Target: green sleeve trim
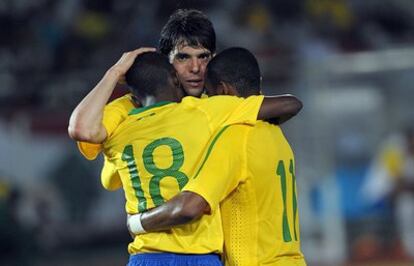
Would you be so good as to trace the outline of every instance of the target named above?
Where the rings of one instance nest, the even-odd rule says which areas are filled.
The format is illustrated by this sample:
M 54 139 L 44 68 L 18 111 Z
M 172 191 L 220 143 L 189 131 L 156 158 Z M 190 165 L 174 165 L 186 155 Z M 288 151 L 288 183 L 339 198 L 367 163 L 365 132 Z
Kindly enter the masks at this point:
M 194 176 L 193 179 L 197 178 L 199 174 L 204 166 L 212 151 L 212 148 L 213 150 L 215 144 L 219 138 L 229 126 L 231 126 L 232 125 L 228 125 L 224 127 L 216 134 L 216 135 L 209 146 L 207 152 L 206 156 L 205 156 L 201 165 Z
M 174 102 L 168 101 L 161 101 L 157 103 L 144 107 L 136 108 L 132 109 L 128 114 L 129 115 L 135 115 L 141 113 L 150 109 L 166 105 Z

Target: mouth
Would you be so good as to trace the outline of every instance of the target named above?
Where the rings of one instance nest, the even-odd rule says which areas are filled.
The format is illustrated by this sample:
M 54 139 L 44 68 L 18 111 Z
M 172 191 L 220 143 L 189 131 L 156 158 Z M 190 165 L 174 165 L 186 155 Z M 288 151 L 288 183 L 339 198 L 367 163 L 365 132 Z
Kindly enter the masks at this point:
M 192 87 L 200 87 L 202 85 L 203 81 L 203 79 L 192 79 L 190 80 L 186 80 L 187 84 L 188 84 Z

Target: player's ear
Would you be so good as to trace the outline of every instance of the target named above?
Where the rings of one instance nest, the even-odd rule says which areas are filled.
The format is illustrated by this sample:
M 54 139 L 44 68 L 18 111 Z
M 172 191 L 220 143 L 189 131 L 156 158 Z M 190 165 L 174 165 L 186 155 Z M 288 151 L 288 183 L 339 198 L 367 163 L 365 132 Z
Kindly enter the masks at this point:
M 135 107 L 142 107 L 142 104 L 140 99 L 138 99 L 140 98 L 134 95 L 131 95 L 131 98 Z

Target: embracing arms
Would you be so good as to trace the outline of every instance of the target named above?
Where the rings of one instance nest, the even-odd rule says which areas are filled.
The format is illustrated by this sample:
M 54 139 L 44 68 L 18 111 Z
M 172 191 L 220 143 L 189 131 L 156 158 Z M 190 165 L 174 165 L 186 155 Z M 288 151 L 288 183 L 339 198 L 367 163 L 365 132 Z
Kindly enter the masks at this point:
M 136 215 L 128 215 L 128 228 L 131 233 L 136 234 L 145 232 L 165 230 L 173 226 L 187 223 L 195 220 L 205 214 L 211 213 L 209 205 L 205 199 L 197 194 L 189 191 L 183 191 L 171 199 L 160 206 L 143 213 Z M 140 227 L 144 229 L 144 232 Z
M 282 124 L 294 116 L 299 113 L 303 106 L 302 102 L 296 97 L 290 94 L 283 94 L 285 95 L 271 96 L 265 96 L 258 115 L 258 120 L 270 120 L 278 124 Z

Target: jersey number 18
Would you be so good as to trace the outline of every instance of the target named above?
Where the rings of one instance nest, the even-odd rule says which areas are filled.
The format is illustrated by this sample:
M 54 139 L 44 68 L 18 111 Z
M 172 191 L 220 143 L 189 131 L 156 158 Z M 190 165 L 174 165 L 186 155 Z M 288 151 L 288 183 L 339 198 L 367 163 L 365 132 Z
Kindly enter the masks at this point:
M 184 162 L 184 155 L 181 143 L 177 139 L 167 137 L 154 140 L 144 148 L 142 156 L 144 167 L 148 173 L 152 174 L 149 183 L 149 192 L 152 200 L 155 206 L 158 206 L 164 203 L 164 199 L 161 195 L 160 188 L 160 183 L 163 178 L 168 177 L 172 177 L 176 179 L 180 190 L 183 188 L 188 181 L 187 175 L 179 170 L 182 166 Z M 147 204 L 142 187 L 141 181 L 136 163 L 132 145 L 128 145 L 123 149 L 122 160 L 126 162 L 128 167 L 130 176 L 135 193 L 138 199 L 138 208 L 139 212 L 143 212 L 147 210 Z M 170 148 L 172 153 L 172 163 L 170 167 L 164 169 L 157 167 L 154 161 L 154 150 L 161 146 L 166 146 Z

